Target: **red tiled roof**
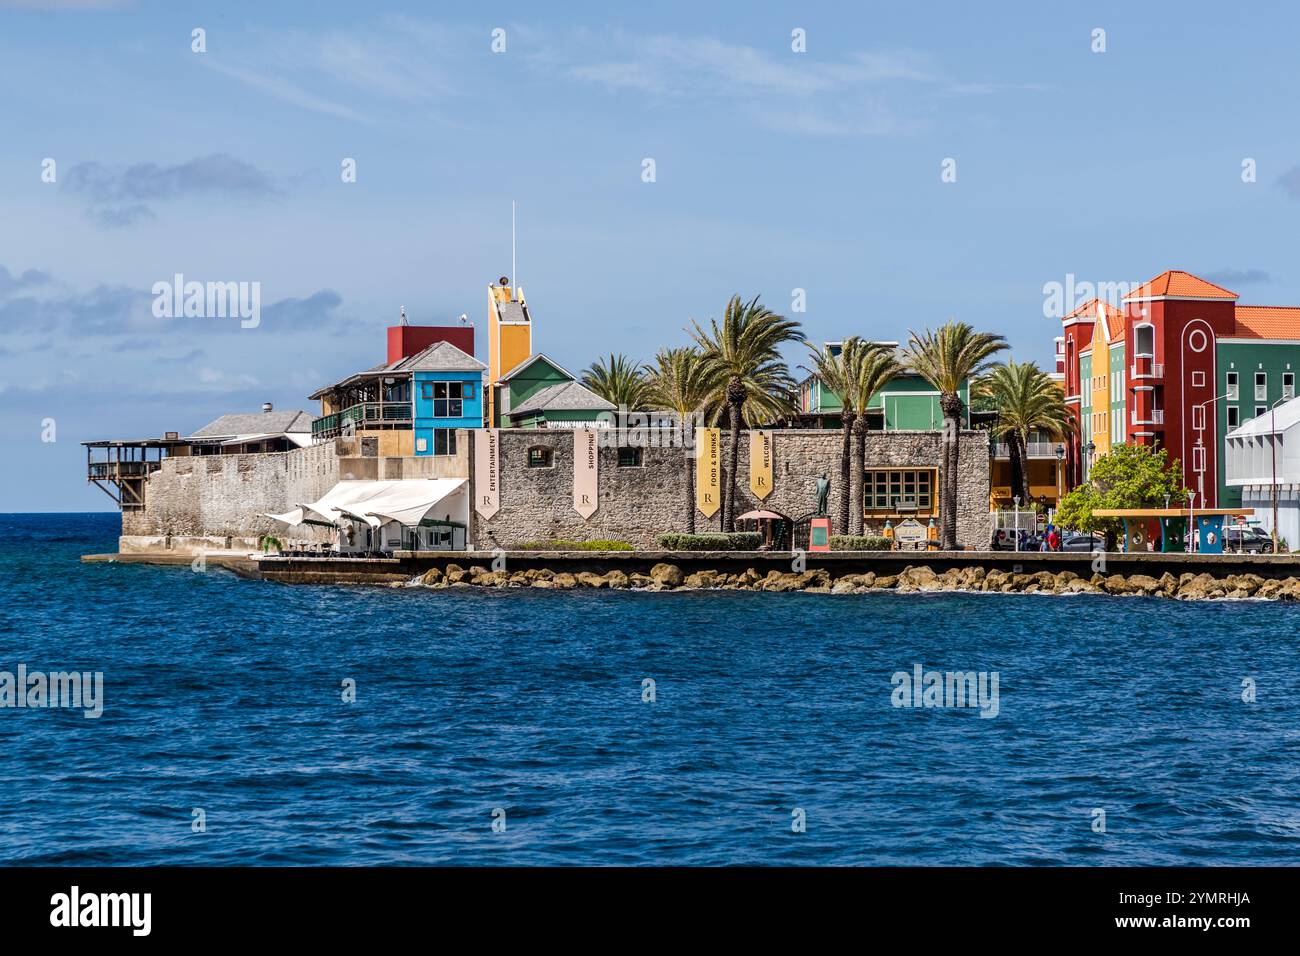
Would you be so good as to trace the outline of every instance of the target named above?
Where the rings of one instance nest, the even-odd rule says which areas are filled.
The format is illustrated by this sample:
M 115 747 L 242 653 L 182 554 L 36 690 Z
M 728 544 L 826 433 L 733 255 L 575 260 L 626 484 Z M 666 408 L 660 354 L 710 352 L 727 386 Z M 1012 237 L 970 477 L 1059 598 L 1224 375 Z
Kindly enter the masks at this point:
M 1179 297 L 1226 299 L 1237 299 L 1237 294 L 1216 285 L 1182 270 L 1169 270 L 1149 281 L 1125 297 L 1125 301 L 1137 298 L 1147 298 L 1163 296 Z
M 1282 339 L 1300 339 L 1300 307 L 1254 306 L 1237 305 L 1235 311 L 1235 327 L 1232 337 L 1243 338 Z
M 1106 318 L 1108 337 L 1109 341 L 1113 342 L 1123 340 L 1125 336 L 1125 321 L 1124 314 L 1117 308 L 1112 306 L 1107 309 Z
M 1064 321 L 1079 317 L 1096 315 L 1096 307 L 1100 304 L 1104 304 L 1101 299 L 1095 298 L 1074 309 L 1074 311 L 1064 317 Z

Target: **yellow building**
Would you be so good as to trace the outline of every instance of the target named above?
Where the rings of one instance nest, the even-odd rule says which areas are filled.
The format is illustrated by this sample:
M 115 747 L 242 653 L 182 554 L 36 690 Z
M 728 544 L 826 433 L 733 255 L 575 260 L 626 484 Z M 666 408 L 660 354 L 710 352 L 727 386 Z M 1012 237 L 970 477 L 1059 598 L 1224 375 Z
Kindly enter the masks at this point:
M 488 286 L 488 379 L 489 385 L 487 421 L 494 427 L 499 426 L 501 416 L 499 383 L 504 376 L 526 361 L 532 354 L 532 328 L 531 317 L 521 288 L 511 288 L 508 277 L 501 277 L 498 283 Z

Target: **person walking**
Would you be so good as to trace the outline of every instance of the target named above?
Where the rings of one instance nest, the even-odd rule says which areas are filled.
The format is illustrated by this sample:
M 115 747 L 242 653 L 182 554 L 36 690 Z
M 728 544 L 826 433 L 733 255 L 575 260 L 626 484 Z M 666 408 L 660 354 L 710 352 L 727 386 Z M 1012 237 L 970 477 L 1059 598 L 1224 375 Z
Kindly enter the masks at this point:
M 1061 538 L 1058 529 L 1053 525 L 1049 525 L 1049 529 L 1047 538 L 1048 546 L 1048 550 L 1055 552 L 1060 550 L 1061 544 Z

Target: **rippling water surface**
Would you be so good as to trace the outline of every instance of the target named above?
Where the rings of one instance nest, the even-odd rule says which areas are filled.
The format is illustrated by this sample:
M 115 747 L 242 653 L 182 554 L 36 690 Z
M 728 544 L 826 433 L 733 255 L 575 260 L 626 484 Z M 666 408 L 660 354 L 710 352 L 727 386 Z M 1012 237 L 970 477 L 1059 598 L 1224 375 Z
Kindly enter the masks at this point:
M 102 670 L 106 711 L 97 721 L 69 711 L 0 709 L 0 861 L 31 864 L 1111 864 L 1290 863 L 1300 858 L 1300 664 L 1296 606 L 1269 603 L 994 595 L 860 595 L 507 591 L 293 587 L 241 580 L 220 570 L 79 564 L 80 554 L 115 550 L 117 515 L 0 516 L 0 670 Z M 939 670 L 998 671 L 1001 712 L 990 720 L 971 710 L 894 709 L 890 676 L 917 663 Z M 1242 679 L 1257 681 L 1258 702 L 1242 702 Z M 207 833 L 191 833 L 192 809 L 205 810 Z M 806 812 L 807 832 L 790 832 L 794 807 Z M 357 702 L 341 701 L 343 680 L 356 680 Z M 506 832 L 491 831 L 493 809 L 505 809 Z M 656 681 L 656 702 L 642 702 L 643 679 Z M 1092 832 L 1095 808 L 1106 811 L 1106 834 Z

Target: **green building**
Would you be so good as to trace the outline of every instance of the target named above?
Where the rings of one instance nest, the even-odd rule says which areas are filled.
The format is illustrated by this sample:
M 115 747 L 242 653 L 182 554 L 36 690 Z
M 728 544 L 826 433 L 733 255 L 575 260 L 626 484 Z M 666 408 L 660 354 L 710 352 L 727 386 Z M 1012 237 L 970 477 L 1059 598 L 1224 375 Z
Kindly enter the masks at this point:
M 883 431 L 910 430 L 926 431 L 942 429 L 943 417 L 938 393 L 928 381 L 913 373 L 904 373 L 890 382 L 884 389 L 871 397 L 868 406 L 869 428 Z M 799 402 L 801 423 L 818 427 L 841 428 L 843 404 L 839 396 L 825 386 L 816 375 L 810 375 L 799 384 Z M 959 393 L 965 408 L 965 426 L 970 428 L 969 382 L 965 382 Z M 823 346 L 832 354 L 838 354 L 841 343 L 833 342 Z M 897 342 L 878 343 L 897 347 Z
M 507 374 L 496 384 L 496 399 L 493 404 L 497 417 L 492 427 L 545 428 L 572 428 L 595 427 L 601 423 L 600 415 L 616 411 L 616 407 L 577 382 L 567 370 L 543 354 L 537 352 Z

